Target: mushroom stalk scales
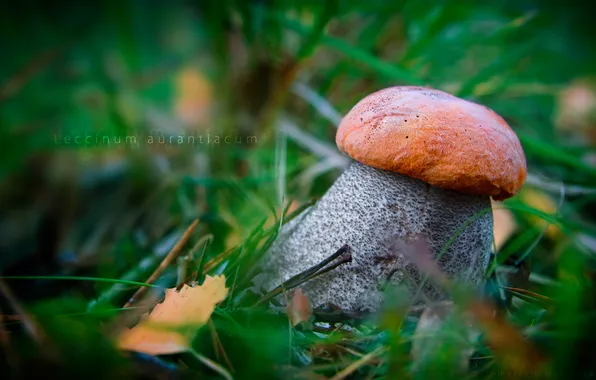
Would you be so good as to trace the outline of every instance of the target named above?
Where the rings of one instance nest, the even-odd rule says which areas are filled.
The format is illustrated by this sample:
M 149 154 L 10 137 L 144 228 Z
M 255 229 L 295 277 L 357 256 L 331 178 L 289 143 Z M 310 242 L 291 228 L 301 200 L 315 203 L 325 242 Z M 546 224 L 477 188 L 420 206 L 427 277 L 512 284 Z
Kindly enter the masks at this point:
M 491 205 L 489 196 L 464 194 L 430 185 L 419 180 L 392 172 L 378 169 L 353 161 L 321 199 L 284 226 L 264 259 L 269 267 L 264 288 L 272 288 L 295 275 L 319 263 L 343 245 L 348 244 L 351 250 L 352 261 L 305 283 L 302 288 L 314 305 L 330 303 L 345 309 L 377 310 L 383 302 L 383 294 L 380 287 L 386 279 L 391 284 L 405 283 L 414 293 L 425 276 L 397 247 L 396 241 L 407 241 L 419 237 L 425 237 L 434 259 L 467 220 Z M 476 218 L 452 243 L 438 260 L 439 266 L 448 277 L 475 284 L 480 281 L 488 265 L 492 240 L 492 214 L 486 212 Z M 444 291 L 428 280 L 421 292 L 426 298 L 436 300 L 446 298 Z

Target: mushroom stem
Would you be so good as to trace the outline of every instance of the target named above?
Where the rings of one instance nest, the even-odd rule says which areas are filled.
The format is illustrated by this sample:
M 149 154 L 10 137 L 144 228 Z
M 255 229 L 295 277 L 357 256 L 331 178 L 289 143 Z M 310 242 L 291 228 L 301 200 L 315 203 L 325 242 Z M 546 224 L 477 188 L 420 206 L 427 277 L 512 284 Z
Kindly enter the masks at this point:
M 300 287 L 315 306 L 328 303 L 350 310 L 376 310 L 384 303 L 381 285 L 389 279 L 390 284 L 405 283 L 414 293 L 424 276 L 410 255 L 424 255 L 426 252 L 404 252 L 412 249 L 403 244 L 422 236 L 427 242 L 428 256 L 436 259 L 447 243 L 458 233 L 458 229 L 472 217 L 491 205 L 489 196 L 469 195 L 433 186 L 419 180 L 352 161 L 350 165 L 319 201 L 282 227 L 277 238 L 263 258 L 264 275 L 261 286 L 271 290 L 293 276 L 320 262 L 345 244 L 350 245 L 352 262 L 312 279 Z M 475 218 L 452 242 L 448 249 L 437 260 L 439 268 L 452 280 L 476 284 L 481 280 L 488 265 L 492 240 L 492 213 L 484 213 Z M 420 293 L 427 299 L 438 300 L 447 298 L 446 293 L 429 280 Z

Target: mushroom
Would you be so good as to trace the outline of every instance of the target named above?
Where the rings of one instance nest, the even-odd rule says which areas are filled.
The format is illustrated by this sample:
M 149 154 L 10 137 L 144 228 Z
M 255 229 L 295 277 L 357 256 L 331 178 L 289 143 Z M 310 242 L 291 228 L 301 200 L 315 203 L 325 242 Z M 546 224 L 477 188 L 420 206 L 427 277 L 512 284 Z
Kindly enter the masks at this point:
M 352 262 L 315 277 L 300 286 L 314 305 L 331 304 L 350 310 L 377 310 L 383 303 L 382 282 L 387 279 L 390 284 L 406 283 L 412 291 L 420 286 L 425 273 L 394 242 L 406 242 L 423 237 L 431 254 L 444 274 L 452 280 L 477 286 L 488 267 L 493 237 L 493 223 L 490 198 L 502 200 L 512 196 L 520 190 L 526 177 L 526 161 L 518 137 L 502 118 L 490 109 L 441 91 L 422 87 L 400 86 L 383 89 L 368 96 L 354 106 L 341 122 L 336 137 L 337 148 L 352 159 L 348 167 L 319 201 L 283 226 L 262 260 L 263 274 L 260 285 L 270 289 L 324 260 L 346 243 L 350 248 Z M 437 284 L 426 282 L 422 289 L 422 300 L 442 300 L 449 297 Z

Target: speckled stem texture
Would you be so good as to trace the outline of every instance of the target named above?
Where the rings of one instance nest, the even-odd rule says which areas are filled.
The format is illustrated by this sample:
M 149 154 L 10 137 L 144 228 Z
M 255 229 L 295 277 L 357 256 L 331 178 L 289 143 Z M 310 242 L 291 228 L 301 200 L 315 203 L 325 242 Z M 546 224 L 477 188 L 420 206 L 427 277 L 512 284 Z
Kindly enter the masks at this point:
M 317 203 L 283 226 L 277 238 L 263 259 L 264 274 L 261 286 L 269 290 L 329 257 L 343 245 L 348 243 L 353 260 L 300 286 L 315 306 L 328 303 L 350 310 L 377 310 L 383 303 L 382 284 L 405 283 L 414 295 L 423 277 L 419 271 L 420 264 L 407 259 L 408 255 L 417 254 L 424 256 L 425 252 L 403 252 L 406 242 L 416 239 L 425 239 L 435 260 L 447 243 L 470 218 L 481 213 L 453 242 L 438 260 L 440 269 L 451 279 L 478 285 L 488 265 L 492 240 L 492 214 L 484 211 L 491 206 L 489 197 L 463 194 L 429 185 L 421 181 L 391 172 L 376 169 L 354 161 Z M 438 300 L 446 298 L 446 293 L 429 280 L 422 290 L 422 299 Z

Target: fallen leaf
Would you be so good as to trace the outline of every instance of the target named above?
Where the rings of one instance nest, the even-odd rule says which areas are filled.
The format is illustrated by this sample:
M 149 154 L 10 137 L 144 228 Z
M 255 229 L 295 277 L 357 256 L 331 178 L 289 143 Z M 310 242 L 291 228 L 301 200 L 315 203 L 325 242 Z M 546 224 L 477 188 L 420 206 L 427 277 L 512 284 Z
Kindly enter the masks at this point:
M 310 301 L 307 296 L 303 293 L 301 289 L 297 289 L 293 294 L 290 302 L 286 307 L 286 312 L 288 316 L 293 327 L 297 325 L 302 322 L 308 322 L 312 314 L 312 306 Z
M 151 355 L 173 354 L 183 352 L 191 348 L 191 341 L 198 327 L 206 323 L 209 319 L 214 309 L 216 304 L 224 300 L 228 293 L 228 288 L 225 287 L 225 275 L 211 277 L 207 275 L 203 285 L 191 287 L 185 284 L 179 292 L 174 288 L 166 290 L 165 300 L 159 304 L 134 327 L 123 332 L 118 339 L 118 345 L 121 349 L 145 353 Z
M 517 229 L 517 225 L 513 213 L 508 209 L 502 207 L 500 202 L 492 201 L 493 227 L 493 232 L 497 253 L 499 251 Z

